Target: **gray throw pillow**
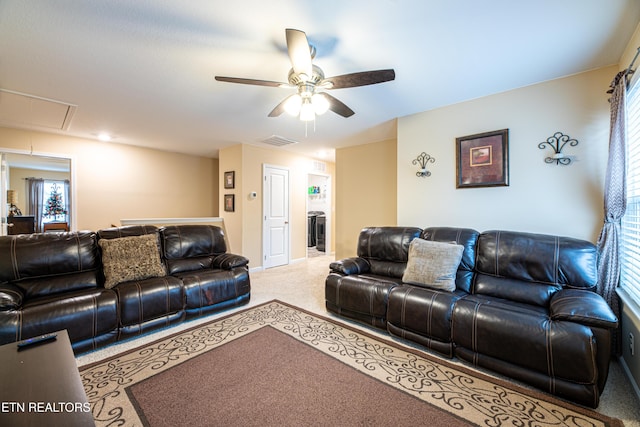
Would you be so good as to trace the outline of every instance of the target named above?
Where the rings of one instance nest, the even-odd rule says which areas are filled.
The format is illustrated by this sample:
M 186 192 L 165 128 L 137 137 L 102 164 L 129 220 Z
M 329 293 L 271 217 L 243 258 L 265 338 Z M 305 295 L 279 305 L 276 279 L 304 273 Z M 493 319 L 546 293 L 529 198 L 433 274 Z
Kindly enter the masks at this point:
M 456 287 L 455 280 L 457 270 L 461 261 L 464 248 L 460 245 L 453 243 L 430 241 L 417 238 L 410 242 L 407 266 L 404 273 L 402 280 L 406 283 L 424 287 L 448 291 L 454 291 Z
M 102 250 L 103 271 L 105 276 L 105 288 L 111 288 L 122 282 L 165 276 L 166 272 L 159 255 L 158 238 L 154 233 L 145 235 L 110 239 L 100 239 L 98 243 Z

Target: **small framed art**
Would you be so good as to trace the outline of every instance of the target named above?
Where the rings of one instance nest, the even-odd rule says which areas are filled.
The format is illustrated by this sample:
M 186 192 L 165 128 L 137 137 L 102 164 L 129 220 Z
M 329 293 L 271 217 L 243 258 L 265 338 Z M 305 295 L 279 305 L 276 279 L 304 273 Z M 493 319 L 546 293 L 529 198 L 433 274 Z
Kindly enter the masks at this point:
M 234 212 L 235 210 L 235 195 L 231 194 L 228 194 L 224 195 L 224 211 L 227 212 Z
M 508 129 L 494 131 L 456 138 L 456 188 L 463 188 L 505 186 L 509 186 L 508 173 Z
M 227 189 L 234 189 L 235 187 L 235 171 L 227 171 L 225 172 L 224 173 L 224 188 Z

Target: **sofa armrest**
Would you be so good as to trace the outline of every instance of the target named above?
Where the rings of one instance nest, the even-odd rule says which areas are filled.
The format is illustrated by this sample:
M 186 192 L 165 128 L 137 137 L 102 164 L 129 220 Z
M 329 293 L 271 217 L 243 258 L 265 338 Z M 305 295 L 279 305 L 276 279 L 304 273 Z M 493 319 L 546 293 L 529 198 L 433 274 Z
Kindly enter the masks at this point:
M 249 261 L 246 257 L 229 253 L 225 253 L 217 256 L 213 259 L 212 267 L 226 270 L 230 270 L 234 268 L 246 266 L 248 265 Z
M 338 273 L 344 275 L 353 275 L 367 273 L 370 271 L 370 265 L 368 261 L 363 258 L 357 257 L 353 257 L 337 261 L 332 262 L 330 265 L 330 271 Z
M 571 289 L 563 289 L 555 294 L 552 298 L 550 304 L 550 315 L 552 320 L 564 320 L 571 321 L 589 326 L 613 329 L 618 326 L 618 319 L 606 302 L 601 296 L 594 292 L 585 290 Z
M 22 306 L 24 298 L 24 293 L 17 286 L 6 283 L 2 283 L 0 286 L 0 311 L 10 310 L 14 309 L 18 309 Z

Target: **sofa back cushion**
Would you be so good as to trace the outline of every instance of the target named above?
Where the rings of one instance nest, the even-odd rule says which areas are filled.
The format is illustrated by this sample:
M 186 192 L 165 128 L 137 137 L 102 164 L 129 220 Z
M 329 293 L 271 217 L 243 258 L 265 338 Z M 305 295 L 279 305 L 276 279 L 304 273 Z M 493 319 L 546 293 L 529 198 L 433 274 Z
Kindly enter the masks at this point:
M 58 293 L 97 287 L 97 270 L 99 263 L 95 233 L 87 230 L 77 232 L 45 233 L 6 236 L 0 237 L 0 282 L 10 282 L 22 289 L 26 299 Z
M 473 290 L 477 294 L 483 294 L 538 305 L 547 306 L 552 295 L 562 288 L 595 289 L 597 278 L 597 250 L 594 244 L 586 241 L 567 237 L 519 232 L 493 230 L 482 233 L 478 240 L 476 267 L 477 275 Z
M 421 235 L 421 239 L 432 241 L 452 243 L 463 246 L 463 251 L 461 260 L 456 273 L 456 288 L 471 293 L 471 286 L 474 274 L 476 254 L 476 247 L 478 239 L 480 233 L 473 229 L 467 228 L 445 227 L 430 227 L 424 229 Z
M 98 239 L 110 239 L 144 235 L 149 234 L 155 234 L 159 232 L 159 228 L 155 226 L 151 225 L 127 225 L 129 226 L 114 227 L 102 229 L 97 231 Z
M 169 274 L 175 274 L 190 271 L 212 268 L 213 260 L 216 256 L 226 253 L 226 245 L 223 232 L 220 227 L 209 225 L 178 225 L 164 227 L 160 230 L 162 245 L 163 257 L 167 265 Z
M 406 266 L 408 258 L 409 246 L 412 240 L 420 236 L 422 229 L 414 227 L 369 227 L 363 229 L 360 233 L 357 248 L 357 255 L 362 258 L 366 259 L 370 264 L 370 270 L 372 274 L 400 278 L 403 276 Z

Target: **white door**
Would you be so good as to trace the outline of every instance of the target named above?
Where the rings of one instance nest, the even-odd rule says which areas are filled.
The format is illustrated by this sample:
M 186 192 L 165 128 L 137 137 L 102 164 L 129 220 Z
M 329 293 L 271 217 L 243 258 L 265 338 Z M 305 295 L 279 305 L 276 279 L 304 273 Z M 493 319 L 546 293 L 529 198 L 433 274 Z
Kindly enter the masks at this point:
M 6 198 L 8 186 L 8 168 L 4 153 L 0 153 L 0 220 L 0 236 L 8 235 L 7 224 L 7 220 L 6 220 L 8 213 L 7 199 Z
M 263 192 L 263 217 L 264 221 L 263 228 L 263 267 L 267 268 L 289 264 L 289 248 L 290 244 L 289 237 L 289 170 L 284 168 L 264 165 L 263 170 L 264 179 Z

